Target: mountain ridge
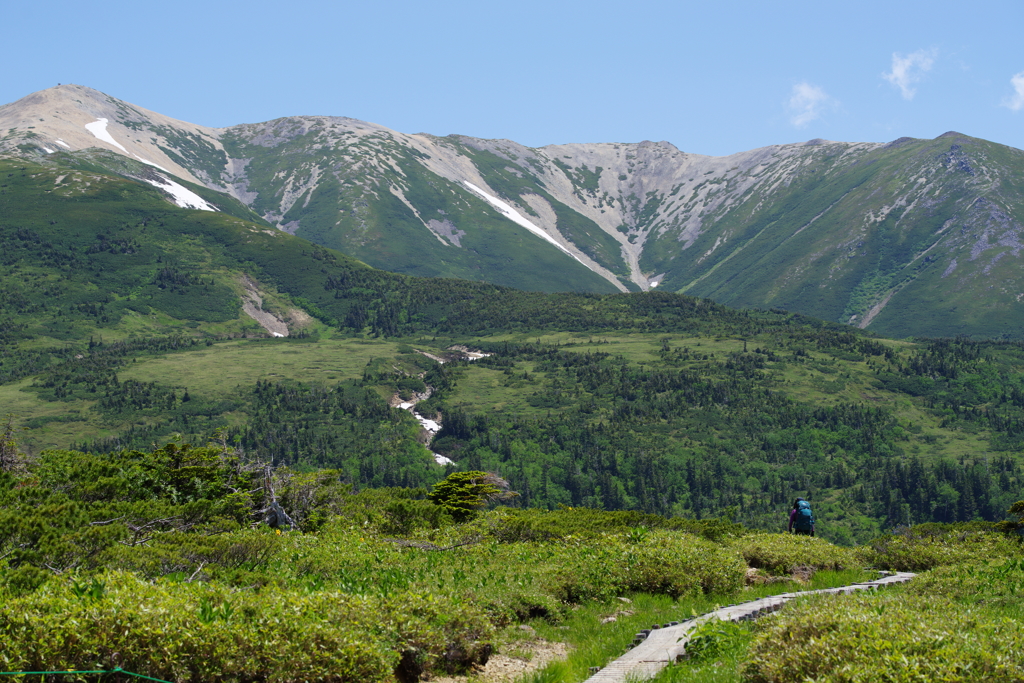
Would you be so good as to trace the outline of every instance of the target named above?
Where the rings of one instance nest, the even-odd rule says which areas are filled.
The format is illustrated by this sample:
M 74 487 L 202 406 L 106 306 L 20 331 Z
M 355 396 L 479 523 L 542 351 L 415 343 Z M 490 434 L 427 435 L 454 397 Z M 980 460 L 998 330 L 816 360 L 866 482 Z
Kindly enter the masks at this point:
M 104 147 L 236 198 L 276 227 L 351 255 L 370 265 L 412 275 L 482 280 L 525 289 L 609 292 L 666 289 L 708 297 L 733 306 L 787 309 L 892 334 L 1024 336 L 1024 282 L 1019 275 L 1019 235 L 1024 221 L 1024 152 L 950 131 L 933 140 L 902 138 L 886 143 L 846 143 L 817 139 L 713 157 L 683 152 L 667 142 L 555 144 L 533 149 L 509 140 L 404 133 L 347 117 L 297 116 L 216 129 L 174 120 L 80 86 L 59 86 L 0 107 L 0 151 L 37 158 L 55 152 L 59 144 Z M 90 131 L 106 118 L 107 141 Z

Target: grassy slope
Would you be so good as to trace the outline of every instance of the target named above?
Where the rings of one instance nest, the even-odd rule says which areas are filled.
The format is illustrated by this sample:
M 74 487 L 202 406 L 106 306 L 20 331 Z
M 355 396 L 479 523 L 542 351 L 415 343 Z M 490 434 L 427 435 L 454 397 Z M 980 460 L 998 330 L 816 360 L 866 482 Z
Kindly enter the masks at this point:
M 1021 289 L 1016 260 L 1019 249 L 1002 235 L 1021 208 L 1021 152 L 973 138 L 942 139 L 917 140 L 868 152 L 856 165 L 827 150 L 816 154 L 785 187 L 764 198 L 757 190 L 725 214 L 709 217 L 715 223 L 687 249 L 686 270 L 674 266 L 674 240 L 653 243 L 641 262 L 646 271 L 670 273 L 663 286 L 736 306 L 780 307 L 820 318 L 845 322 L 855 315 L 862 319 L 870 308 L 892 292 L 888 305 L 870 328 L 889 336 L 970 334 L 979 337 L 1019 337 L 1024 329 L 1024 310 L 1016 298 Z M 955 143 L 972 170 L 944 161 Z M 919 179 L 927 179 L 929 193 L 918 198 L 912 188 Z M 867 220 L 869 214 L 886 217 L 879 222 Z
M 298 236 L 344 252 L 375 266 L 394 272 L 423 277 L 455 277 L 541 291 L 616 291 L 608 282 L 550 244 L 506 220 L 473 193 L 431 173 L 409 157 L 409 152 L 382 136 L 373 135 L 342 144 L 342 153 L 373 160 L 386 153 L 395 159 L 397 173 L 391 177 L 397 191 L 403 193 L 416 212 L 386 187 L 367 187 L 358 164 L 349 170 L 350 161 L 338 163 L 338 151 L 309 148 L 320 132 L 315 129 L 270 148 L 248 143 L 239 135 L 224 141 L 234 156 L 252 159 L 247 167 L 251 190 L 261 194 L 252 207 L 262 213 L 272 210 L 293 178 L 304 179 L 323 170 L 317 189 L 302 196 L 282 218 L 282 223 L 298 222 Z M 464 228 L 457 244 L 442 241 L 424 226 L 424 221 L 453 221 Z M 280 174 L 281 158 L 291 160 L 291 174 Z

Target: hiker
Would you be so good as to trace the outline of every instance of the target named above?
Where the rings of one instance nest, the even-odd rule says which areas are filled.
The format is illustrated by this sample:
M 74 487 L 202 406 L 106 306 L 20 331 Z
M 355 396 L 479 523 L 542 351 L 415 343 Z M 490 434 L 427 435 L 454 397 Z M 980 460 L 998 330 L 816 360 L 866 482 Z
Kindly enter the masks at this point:
M 793 503 L 789 518 L 789 533 L 813 536 L 815 535 L 814 523 L 814 518 L 808 501 L 802 498 L 798 497 Z

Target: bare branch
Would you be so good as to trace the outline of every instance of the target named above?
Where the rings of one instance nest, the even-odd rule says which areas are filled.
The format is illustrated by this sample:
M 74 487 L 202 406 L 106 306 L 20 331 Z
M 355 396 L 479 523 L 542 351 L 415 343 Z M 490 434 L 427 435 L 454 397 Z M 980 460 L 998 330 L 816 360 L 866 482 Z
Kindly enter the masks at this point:
M 13 554 L 19 550 L 23 549 L 29 546 L 29 543 L 23 543 L 16 546 L 3 555 L 0 555 L 0 560 L 2 560 Z
M 297 526 L 294 521 L 281 506 L 277 501 L 272 479 L 272 470 L 270 465 L 266 465 L 264 469 L 264 484 L 265 498 L 270 501 L 268 506 L 260 512 L 265 515 L 265 520 L 267 524 L 274 528 L 281 526 L 287 526 L 289 530 L 294 530 Z
M 111 524 L 126 518 L 128 515 L 123 515 L 120 517 L 108 520 L 90 522 L 90 526 L 101 526 Z
M 206 562 L 201 562 L 193 574 L 187 579 L 186 583 L 191 583 L 205 566 Z

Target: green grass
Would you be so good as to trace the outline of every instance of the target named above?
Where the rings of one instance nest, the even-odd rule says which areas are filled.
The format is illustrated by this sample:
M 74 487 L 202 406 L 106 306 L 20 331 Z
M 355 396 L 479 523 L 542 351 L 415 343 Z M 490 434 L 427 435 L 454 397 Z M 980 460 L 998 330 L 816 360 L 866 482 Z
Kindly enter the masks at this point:
M 789 582 L 748 588 L 735 593 L 684 598 L 674 601 L 666 597 L 641 594 L 629 595 L 629 604 L 618 600 L 584 606 L 574 611 L 562 624 L 550 624 L 538 619 L 529 623 L 547 641 L 566 642 L 571 646 L 569 657 L 564 661 L 554 662 L 524 678 L 520 683 L 574 683 L 590 676 L 590 667 L 603 667 L 626 651 L 627 646 L 639 630 L 674 621 L 683 621 L 729 604 L 745 602 L 796 590 L 812 590 L 835 587 L 876 578 L 878 574 L 857 569 L 817 572 L 808 584 Z M 660 677 L 655 680 L 675 681 L 702 680 L 696 677 L 719 668 L 712 664 L 698 667 L 683 678 Z M 608 616 L 615 616 L 616 622 L 600 623 Z M 662 675 L 674 676 L 685 667 Z M 622 612 L 633 612 L 628 617 Z
M 141 355 L 116 371 L 119 379 L 154 383 L 180 391 L 187 389 L 194 398 L 219 399 L 238 397 L 239 391 L 249 390 L 258 380 L 333 385 L 346 379 L 359 378 L 371 360 L 396 357 L 400 342 L 389 340 L 367 340 L 339 337 L 307 342 L 265 339 L 225 341 L 180 352 L 154 355 Z M 20 417 L 19 424 L 28 423 L 27 429 L 18 434 L 19 443 L 29 452 L 36 453 L 46 448 L 63 448 L 72 443 L 90 442 L 117 435 L 132 424 L 147 424 L 154 421 L 152 417 L 130 415 L 117 417 L 103 416 L 95 408 L 97 401 L 73 397 L 66 400 L 48 401 L 32 388 L 33 379 L 0 385 L 0 403 L 6 412 Z M 223 415 L 229 425 L 243 424 L 248 418 L 244 411 Z M 441 349 L 417 343 L 417 348 L 437 352 Z M 58 418 L 77 418 L 63 423 Z
M 550 410 L 546 408 L 536 408 L 528 402 L 529 397 L 541 387 L 544 377 L 543 373 L 536 373 L 534 363 L 525 362 L 516 364 L 513 377 L 491 368 L 470 366 L 466 369 L 450 399 L 452 404 L 464 406 L 476 412 L 499 412 L 519 415 L 525 417 L 540 417 L 548 414 Z M 523 374 L 530 374 L 530 379 L 523 378 Z
M 397 355 L 398 341 L 336 338 L 307 343 L 269 340 L 244 340 L 221 342 L 202 350 L 164 355 L 135 364 L 119 374 L 123 378 L 186 387 L 192 392 L 211 397 L 231 394 L 239 386 L 249 386 L 260 380 L 286 380 L 309 383 L 321 383 L 359 377 L 371 359 Z

